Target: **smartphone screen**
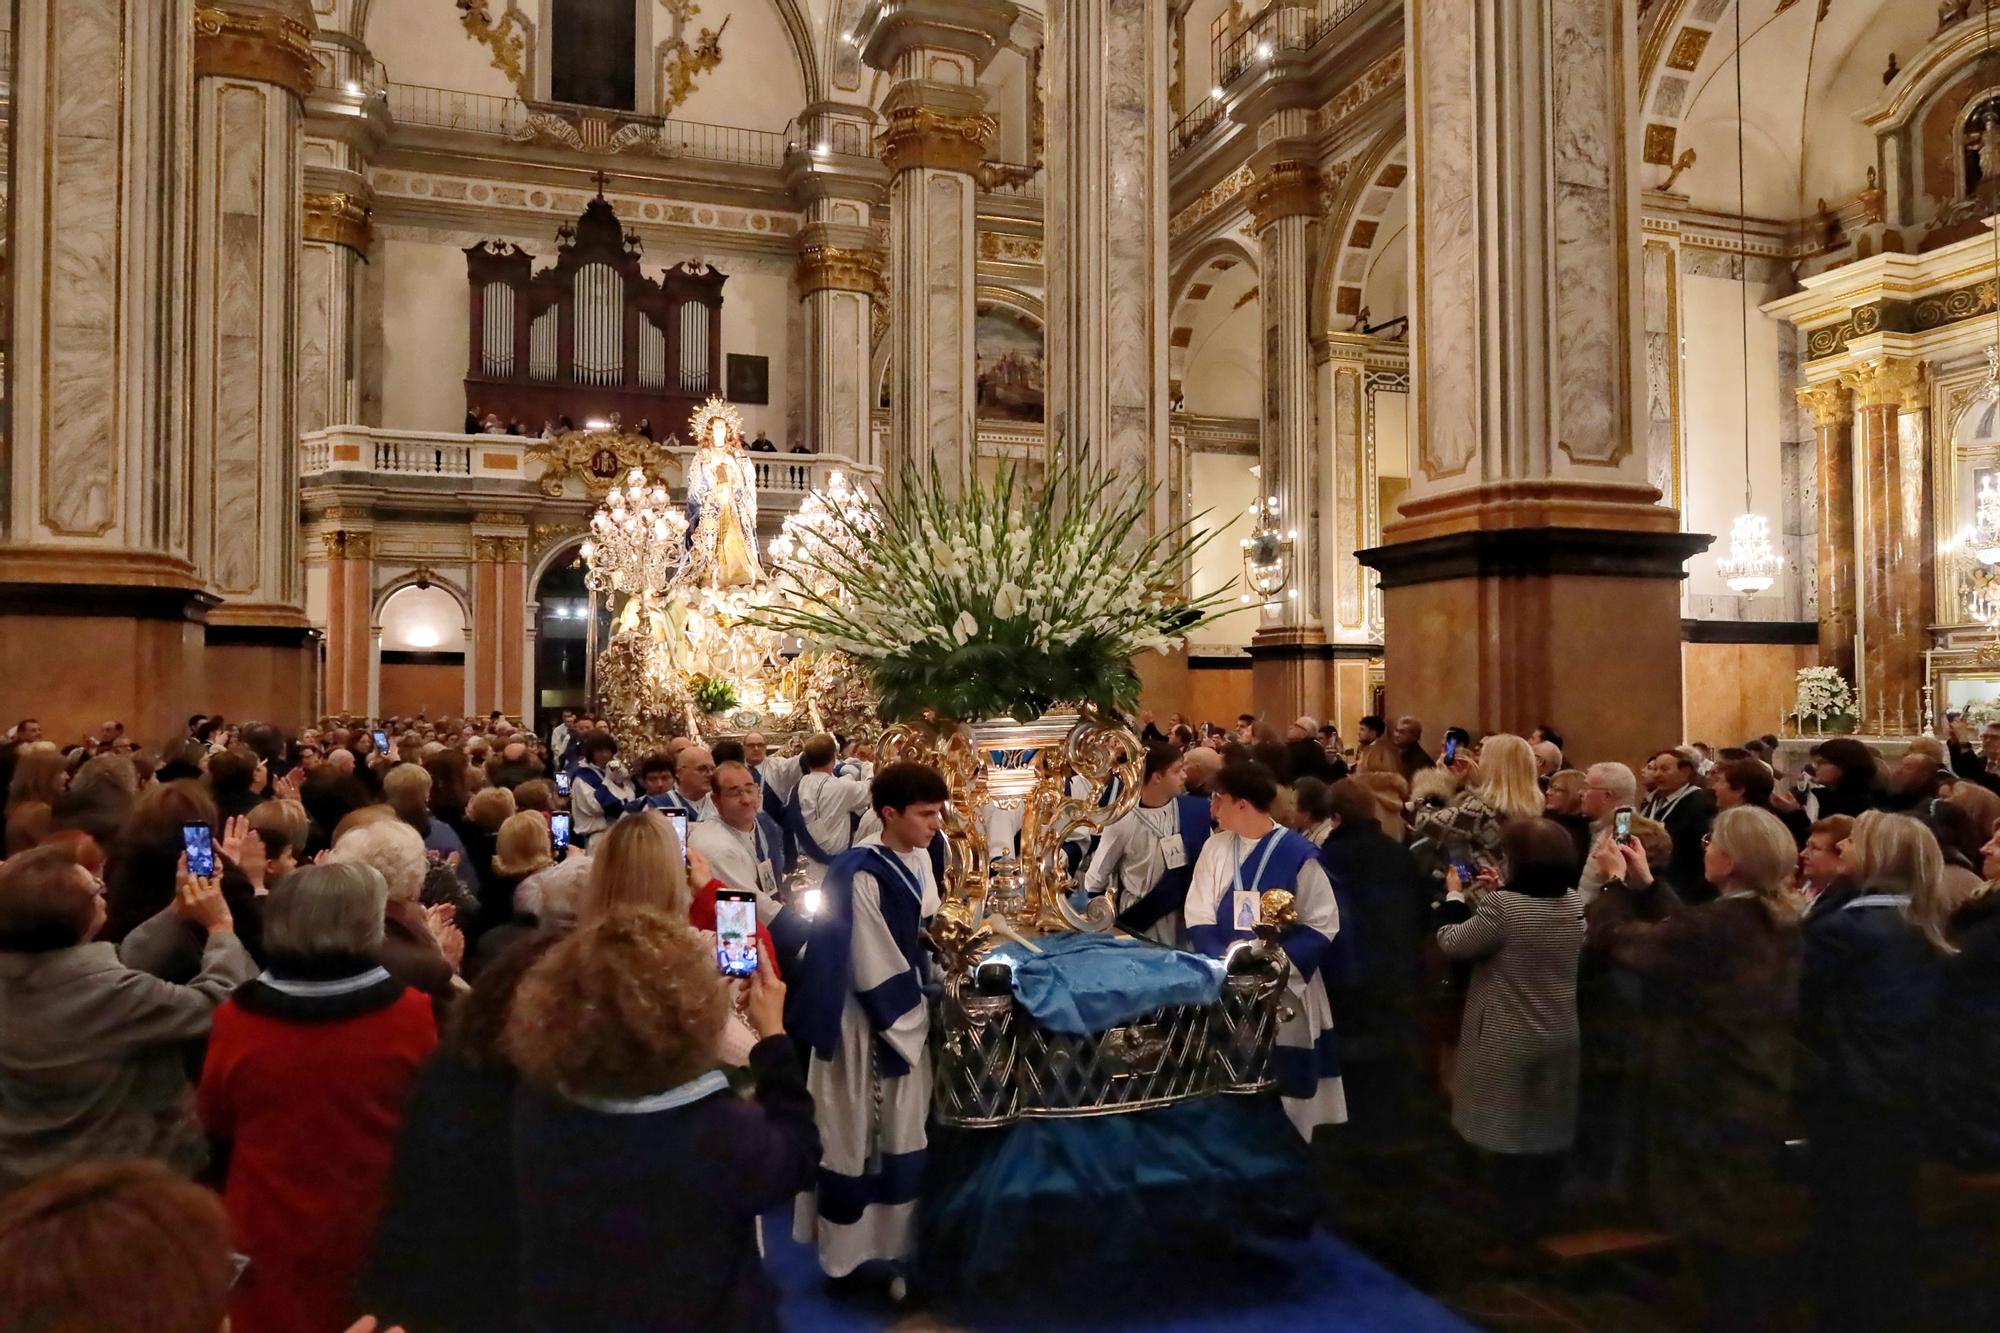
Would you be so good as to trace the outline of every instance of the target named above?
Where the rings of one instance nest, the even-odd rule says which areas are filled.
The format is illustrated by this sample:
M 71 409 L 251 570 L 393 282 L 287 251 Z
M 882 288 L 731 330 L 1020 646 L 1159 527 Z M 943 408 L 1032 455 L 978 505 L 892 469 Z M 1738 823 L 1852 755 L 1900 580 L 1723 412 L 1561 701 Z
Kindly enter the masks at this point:
M 558 794 L 567 797 L 570 792 L 572 780 L 571 775 L 567 772 L 559 772 L 555 779 L 556 790 Z
M 386 754 L 390 751 L 386 730 L 375 730 L 373 737 L 379 753 Z
M 672 824 L 683 851 L 684 863 L 688 860 L 688 817 L 684 811 L 669 810 L 664 812 Z
M 1631 825 L 1634 812 L 1631 807 L 1620 807 L 1614 814 L 1614 834 L 1617 841 L 1622 842 L 1629 841 Z
M 718 968 L 724 976 L 746 977 L 755 973 L 758 966 L 757 925 L 754 894 L 735 890 L 718 891 L 716 905 Z
M 569 846 L 571 834 L 571 816 L 566 813 L 555 813 L 550 816 L 550 831 L 553 850 L 559 854 Z
M 1461 861 L 1453 864 L 1462 887 L 1470 887 L 1478 875 L 1479 871 L 1477 866 L 1471 861 Z
M 1445 739 L 1444 752 L 1444 760 L 1447 765 L 1454 762 L 1458 746 L 1458 740 L 1456 736 L 1450 736 Z
M 182 825 L 182 837 L 189 870 L 194 876 L 202 878 L 212 877 L 216 872 L 212 829 L 205 823 L 187 823 Z

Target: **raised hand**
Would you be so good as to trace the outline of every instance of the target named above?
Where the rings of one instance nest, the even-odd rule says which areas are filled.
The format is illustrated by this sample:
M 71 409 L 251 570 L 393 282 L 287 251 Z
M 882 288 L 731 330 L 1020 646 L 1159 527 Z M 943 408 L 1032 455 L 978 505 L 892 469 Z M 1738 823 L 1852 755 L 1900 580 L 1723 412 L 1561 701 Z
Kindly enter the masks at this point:
M 688 879 L 691 887 L 697 890 L 711 882 L 714 878 L 711 864 L 702 852 L 689 847 L 687 851 Z
M 232 816 L 225 824 L 221 849 L 227 860 L 235 865 L 259 895 L 268 892 L 266 881 L 268 867 L 266 851 L 262 838 L 252 829 L 247 816 Z
M 745 1016 L 760 1039 L 784 1035 L 783 1010 L 787 987 L 777 974 L 767 949 L 759 943 L 759 967 L 749 980 L 748 994 L 743 1007 Z
M 232 928 L 233 922 L 229 907 L 222 894 L 219 877 L 200 878 L 191 874 L 184 852 L 177 863 L 176 896 L 174 906 L 177 915 L 211 933 Z

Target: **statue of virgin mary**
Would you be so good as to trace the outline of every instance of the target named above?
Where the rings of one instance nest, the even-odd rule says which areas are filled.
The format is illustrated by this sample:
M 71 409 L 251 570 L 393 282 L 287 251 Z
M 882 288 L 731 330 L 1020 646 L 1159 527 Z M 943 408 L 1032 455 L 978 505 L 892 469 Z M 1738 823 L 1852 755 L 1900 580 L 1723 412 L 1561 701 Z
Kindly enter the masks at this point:
M 718 399 L 712 399 L 695 416 L 693 425 L 698 447 L 687 478 L 687 500 L 689 552 L 677 583 L 697 583 L 716 588 L 759 586 L 767 580 L 759 559 L 756 529 L 757 502 L 754 475 L 742 441 L 740 423 L 735 412 Z

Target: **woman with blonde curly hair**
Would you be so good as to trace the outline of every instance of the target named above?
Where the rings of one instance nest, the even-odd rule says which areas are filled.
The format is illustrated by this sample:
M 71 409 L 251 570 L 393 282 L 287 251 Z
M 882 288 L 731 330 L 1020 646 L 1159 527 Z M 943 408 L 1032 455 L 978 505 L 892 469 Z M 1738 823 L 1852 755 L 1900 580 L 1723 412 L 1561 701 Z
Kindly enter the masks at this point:
M 1434 838 L 1452 864 L 1472 863 L 1478 870 L 1499 868 L 1501 831 L 1510 822 L 1541 818 L 1546 804 L 1538 783 L 1535 755 L 1526 739 L 1505 733 L 1488 737 L 1481 746 L 1476 763 L 1462 754 L 1459 759 L 1466 767 L 1467 785 L 1447 807 L 1419 809 L 1412 818 L 1413 836 Z
M 759 1038 L 749 1060 L 757 1088 L 754 1102 L 731 1096 L 717 1048 L 732 1008 L 709 947 L 679 919 L 655 910 L 624 908 L 605 912 L 559 943 L 521 979 L 502 1041 L 524 1084 L 514 1103 L 514 1176 L 520 1223 L 517 1325 L 524 1330 L 628 1328 L 778 1329 L 777 1294 L 763 1271 L 757 1240 L 757 1216 L 813 1185 L 820 1148 L 810 1099 L 782 1024 L 784 988 L 766 958 L 752 982 L 746 1008 Z

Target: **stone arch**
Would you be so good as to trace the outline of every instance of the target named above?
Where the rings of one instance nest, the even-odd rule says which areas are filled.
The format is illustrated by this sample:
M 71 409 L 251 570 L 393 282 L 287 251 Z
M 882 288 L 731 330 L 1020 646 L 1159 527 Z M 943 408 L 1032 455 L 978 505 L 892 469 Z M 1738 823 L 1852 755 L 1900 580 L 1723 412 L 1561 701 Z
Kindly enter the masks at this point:
M 1168 376 L 1171 403 L 1179 404 L 1197 323 L 1219 278 L 1241 266 L 1251 278 L 1249 294 L 1261 294 L 1261 267 L 1258 257 L 1246 243 L 1230 235 L 1211 239 L 1188 256 L 1170 277 Z
M 469 593 L 462 585 L 427 568 L 411 569 L 395 577 L 376 590 L 372 603 L 370 620 L 371 628 L 379 629 L 383 610 L 390 598 L 404 589 L 421 586 L 436 587 L 450 594 L 458 604 L 466 626 L 473 625 L 473 613 Z
M 1356 162 L 1330 211 L 1324 233 L 1328 239 L 1316 265 L 1310 299 L 1324 331 L 1341 332 L 1356 329 L 1370 264 L 1383 218 L 1408 175 L 1408 137 L 1400 125 L 1382 135 Z

